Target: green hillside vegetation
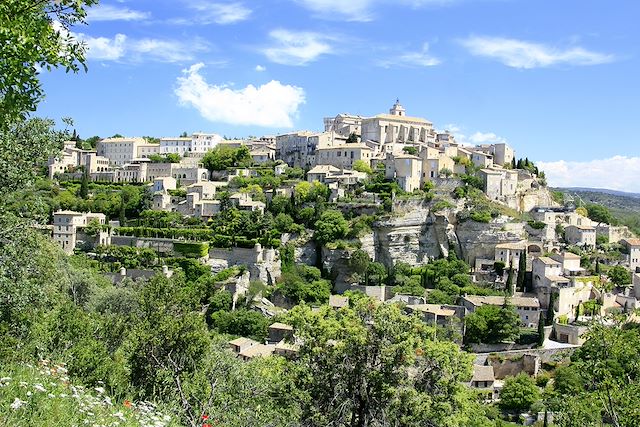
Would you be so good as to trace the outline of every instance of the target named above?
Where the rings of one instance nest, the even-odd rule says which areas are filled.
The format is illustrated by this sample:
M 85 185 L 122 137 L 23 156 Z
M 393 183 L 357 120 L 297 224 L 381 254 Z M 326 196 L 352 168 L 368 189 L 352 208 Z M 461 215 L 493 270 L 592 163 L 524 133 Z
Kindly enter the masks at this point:
M 636 235 L 640 235 L 640 198 L 631 196 L 584 190 L 564 189 L 556 189 L 557 192 L 570 195 L 576 198 L 576 204 L 580 205 L 583 201 L 588 209 L 591 206 L 594 211 L 594 205 L 606 208 L 603 216 L 602 211 L 595 208 L 596 213 L 600 214 L 593 220 L 604 219 L 614 225 L 625 225 L 631 229 Z M 610 219 L 607 215 L 607 211 L 611 215 Z M 580 201 L 576 196 L 581 197 Z

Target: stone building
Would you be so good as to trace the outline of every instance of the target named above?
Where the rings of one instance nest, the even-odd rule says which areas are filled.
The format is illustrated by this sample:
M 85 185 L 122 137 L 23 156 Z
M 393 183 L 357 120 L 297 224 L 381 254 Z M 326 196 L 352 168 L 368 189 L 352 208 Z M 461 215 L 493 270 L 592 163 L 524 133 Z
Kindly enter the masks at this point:
M 53 227 L 52 236 L 53 240 L 61 246 L 64 251 L 69 254 L 73 252 L 77 245 L 84 243 L 88 236 L 82 232 L 92 220 L 96 220 L 99 224 L 104 225 L 106 221 L 106 216 L 101 213 L 86 213 L 80 212 L 59 210 L 53 213 Z M 108 231 L 100 231 L 95 238 L 97 244 L 101 244 L 106 245 L 110 243 Z

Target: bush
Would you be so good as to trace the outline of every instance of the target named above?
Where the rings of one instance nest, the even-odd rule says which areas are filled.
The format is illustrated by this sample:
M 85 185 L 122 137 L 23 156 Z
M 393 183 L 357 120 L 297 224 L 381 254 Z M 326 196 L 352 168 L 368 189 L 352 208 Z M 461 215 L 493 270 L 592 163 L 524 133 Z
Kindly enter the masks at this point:
M 480 211 L 476 210 L 477 211 L 472 211 L 469 216 L 470 219 L 476 222 L 484 223 L 488 223 L 491 221 L 492 217 L 491 212 L 484 210 Z
M 506 378 L 500 396 L 501 399 L 499 405 L 504 411 L 517 413 L 528 411 L 534 403 L 540 400 L 541 396 L 540 392 L 533 379 L 523 372 L 517 376 Z
M 174 242 L 174 251 L 179 253 L 187 257 L 201 258 L 207 256 L 209 251 L 209 244 L 205 242 L 198 242 L 188 243 Z
M 528 221 L 528 225 L 532 228 L 537 230 L 541 230 L 545 228 L 546 227 L 546 223 L 539 221 L 535 221 L 531 220 L 533 221 Z

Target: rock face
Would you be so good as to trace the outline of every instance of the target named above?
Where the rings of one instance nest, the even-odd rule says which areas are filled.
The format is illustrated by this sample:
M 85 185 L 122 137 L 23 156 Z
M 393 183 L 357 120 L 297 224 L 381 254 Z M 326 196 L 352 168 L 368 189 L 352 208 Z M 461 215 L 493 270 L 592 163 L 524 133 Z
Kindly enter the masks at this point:
M 490 223 L 481 223 L 470 220 L 465 221 L 459 224 L 454 228 L 458 239 L 462 259 L 473 265 L 476 258 L 484 258 L 493 259 L 495 254 L 495 244 L 503 242 L 516 242 L 526 238 L 526 234 L 523 223 L 515 222 L 509 222 L 509 218 L 503 216 L 496 219 Z
M 431 214 L 429 204 L 421 201 L 406 201 L 394 209 L 394 216 L 389 219 L 380 221 L 374 225 L 373 238 L 375 249 L 375 260 L 386 265 L 391 265 L 401 262 L 416 266 L 427 262 L 430 257 L 437 257 L 440 253 L 442 234 L 436 231 L 436 218 Z
M 496 243 L 517 242 L 527 238 L 526 223 L 514 222 L 512 218 L 505 216 L 496 217 L 489 223 L 476 222 L 469 219 L 459 222 L 457 214 L 464 209 L 464 201 L 451 201 L 450 207 L 433 210 L 438 203 L 413 200 L 395 201 L 392 215 L 375 223 L 371 232 L 359 238 L 359 242 L 354 242 L 375 261 L 380 262 L 389 267 L 400 262 L 415 266 L 422 265 L 437 257 L 447 256 L 450 250 L 455 250 L 457 256 L 474 266 L 476 258 L 494 259 Z M 347 286 L 350 272 L 348 262 L 352 249 L 331 250 L 323 248 L 321 255 L 323 267 L 336 278 L 336 286 Z M 308 237 L 296 240 L 295 261 L 315 266 L 318 256 L 315 243 Z M 522 194 L 519 203 L 528 210 L 537 205 L 553 205 L 549 191 L 545 188 L 532 188 Z

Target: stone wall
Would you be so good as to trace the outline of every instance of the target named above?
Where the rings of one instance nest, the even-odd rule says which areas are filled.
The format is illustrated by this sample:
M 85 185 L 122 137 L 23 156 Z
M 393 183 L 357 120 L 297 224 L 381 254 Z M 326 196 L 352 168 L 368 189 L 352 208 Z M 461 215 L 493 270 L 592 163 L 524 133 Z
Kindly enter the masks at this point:
M 279 253 L 276 249 L 270 248 L 262 248 L 261 244 L 256 244 L 254 248 L 243 248 L 235 247 L 228 249 L 212 248 L 209 252 L 209 264 L 213 265 L 222 261 L 226 262 L 228 266 L 241 265 L 245 265 L 249 271 L 251 280 L 259 280 L 267 284 L 275 282 L 276 278 L 281 275 L 281 263 Z
M 463 259 L 474 266 L 476 258 L 491 259 L 495 258 L 495 247 L 497 243 L 516 242 L 520 241 L 527 236 L 524 230 L 524 224 L 509 222 L 510 218 L 506 217 L 500 217 L 490 223 L 481 223 L 470 220 L 457 224 L 456 231 L 457 236 L 461 250 Z
M 160 253 L 169 255 L 173 254 L 174 249 L 173 240 L 164 238 L 144 238 L 128 236 L 119 236 L 113 235 L 111 238 L 111 244 L 119 246 L 128 246 L 140 248 L 148 248 L 156 250 Z
M 522 350 L 504 351 L 488 353 L 476 353 L 474 364 L 481 365 L 486 365 L 488 358 L 492 355 L 504 358 L 511 358 L 520 355 L 529 354 L 538 356 L 541 363 L 559 363 L 569 358 L 578 346 L 568 346 L 561 348 L 555 348 L 549 349 L 539 348 Z
M 487 359 L 487 365 L 493 366 L 495 379 L 501 380 L 508 376 L 515 376 L 522 372 L 524 372 L 531 376 L 537 376 L 540 368 L 540 356 L 532 353 L 526 353 L 524 354 L 508 354 L 504 356 L 502 354 L 490 355 Z

